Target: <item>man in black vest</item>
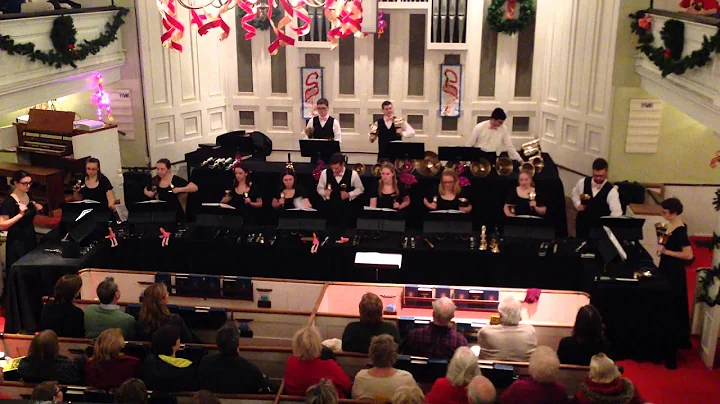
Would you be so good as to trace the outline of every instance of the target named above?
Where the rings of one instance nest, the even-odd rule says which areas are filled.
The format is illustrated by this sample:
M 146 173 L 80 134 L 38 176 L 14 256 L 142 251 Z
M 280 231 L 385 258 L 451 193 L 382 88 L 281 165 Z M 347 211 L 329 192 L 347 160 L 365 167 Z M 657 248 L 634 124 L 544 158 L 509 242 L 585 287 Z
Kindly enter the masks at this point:
M 378 140 L 378 160 L 391 157 L 388 154 L 389 144 L 394 141 L 399 141 L 405 138 L 409 138 L 415 135 L 414 129 L 406 122 L 401 118 L 394 116 L 393 104 L 389 101 L 382 102 L 383 117 L 372 124 L 369 135 L 370 141 L 372 143 Z
M 345 156 L 341 153 L 334 153 L 329 160 L 329 169 L 322 170 L 316 190 L 319 195 L 326 201 L 326 206 L 329 213 L 328 219 L 331 224 L 345 226 L 349 225 L 352 220 L 352 209 L 351 202 L 364 192 L 364 187 L 360 178 L 357 172 L 346 168 Z
M 583 238 L 587 238 L 591 229 L 601 227 L 600 218 L 604 216 L 610 216 L 617 217 L 623 214 L 618 193 L 617 188 L 607 181 L 608 164 L 606 160 L 602 158 L 598 158 L 593 163 L 592 167 L 593 173 L 592 177 L 588 177 L 581 179 L 573 189 L 571 196 L 574 205 L 578 211 L 576 221 L 576 237 Z
M 317 102 L 316 107 L 318 115 L 309 120 L 306 127 L 305 132 L 307 138 L 316 139 L 336 140 L 336 141 L 341 142 L 341 129 L 339 121 L 329 115 L 329 104 L 328 100 L 324 98 L 320 98 Z

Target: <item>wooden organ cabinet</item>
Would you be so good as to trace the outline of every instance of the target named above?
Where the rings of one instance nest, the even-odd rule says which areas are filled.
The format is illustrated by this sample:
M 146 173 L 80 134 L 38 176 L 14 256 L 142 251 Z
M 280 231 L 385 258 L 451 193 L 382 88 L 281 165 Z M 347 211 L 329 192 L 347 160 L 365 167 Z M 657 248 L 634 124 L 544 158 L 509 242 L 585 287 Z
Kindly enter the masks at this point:
M 34 183 L 40 185 L 31 189 L 33 199 L 45 205 L 49 214 L 57 210 L 65 200 L 65 192 L 71 190 L 75 176 L 85 175 L 85 161 L 90 157 L 98 158 L 101 163 L 101 170 L 108 178 L 112 184 L 116 198 L 121 199 L 123 194 L 120 153 L 117 126 L 111 124 L 95 130 L 86 130 L 76 129 L 74 112 L 30 109 L 28 123 L 15 123 L 18 140 L 17 154 L 26 154 L 25 161 L 29 161 L 30 165 L 7 163 L 0 163 L 0 176 L 11 177 L 13 172 L 20 169 L 28 171 L 33 177 Z M 10 192 L 7 182 L 0 182 L 0 194 L 4 196 Z

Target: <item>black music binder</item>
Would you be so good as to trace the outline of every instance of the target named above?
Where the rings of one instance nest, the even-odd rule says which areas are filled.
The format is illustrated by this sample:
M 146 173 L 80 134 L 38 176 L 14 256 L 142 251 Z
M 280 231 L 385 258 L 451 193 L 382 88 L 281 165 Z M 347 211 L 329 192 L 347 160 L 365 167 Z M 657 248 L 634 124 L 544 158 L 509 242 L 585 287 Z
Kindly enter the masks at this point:
M 229 229 L 233 230 L 242 228 L 244 222 L 241 210 L 225 208 L 218 206 L 209 206 L 203 205 L 200 212 L 196 215 L 195 226 L 202 228 Z
M 425 143 L 415 142 L 394 141 L 389 143 L 387 154 L 389 160 L 394 161 L 397 159 L 407 159 L 405 160 L 417 159 L 421 160 L 424 159 L 425 149 Z
M 506 217 L 504 222 L 503 237 L 517 239 L 547 241 L 553 240 L 555 236 L 555 230 L 551 222 L 543 218 L 537 217 L 529 217 L 517 216 L 515 217 Z
M 472 229 L 473 225 L 471 216 L 464 213 L 429 213 L 423 223 L 423 233 L 428 234 L 472 234 Z
M 278 225 L 277 230 L 283 231 L 298 231 L 323 232 L 327 229 L 327 221 L 321 216 L 319 212 L 312 210 L 286 210 L 278 219 Z
M 358 218 L 356 227 L 358 231 L 385 232 L 404 233 L 406 230 L 406 224 L 404 214 L 405 213 L 396 211 L 366 209 L 361 213 L 361 217 Z
M 487 157 L 483 155 L 488 153 L 483 151 L 479 148 L 473 147 L 463 147 L 438 147 L 438 158 L 442 161 L 476 161 L 483 157 Z M 494 162 L 495 160 L 494 153 L 492 153 L 493 157 L 487 161 Z
M 340 144 L 337 140 L 305 139 L 300 139 L 300 143 L 301 157 L 311 157 L 311 163 L 315 163 L 320 159 L 324 161 L 327 164 L 331 156 L 335 153 L 340 153 Z

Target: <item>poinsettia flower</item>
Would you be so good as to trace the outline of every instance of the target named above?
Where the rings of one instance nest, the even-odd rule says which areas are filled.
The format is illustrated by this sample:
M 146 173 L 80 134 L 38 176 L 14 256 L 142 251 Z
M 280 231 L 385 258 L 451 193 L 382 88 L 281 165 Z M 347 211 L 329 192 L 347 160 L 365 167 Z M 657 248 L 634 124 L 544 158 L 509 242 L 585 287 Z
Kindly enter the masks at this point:
M 643 29 L 648 30 L 650 29 L 652 23 L 652 19 L 651 15 L 647 14 L 642 18 L 638 20 L 638 26 Z
M 317 167 L 313 170 L 312 175 L 315 181 L 319 181 L 322 172 L 325 168 L 325 164 L 323 160 L 319 159 L 317 162 Z
M 672 54 L 671 50 L 666 48 L 664 52 L 664 57 L 665 59 L 669 59 L 670 58 Z

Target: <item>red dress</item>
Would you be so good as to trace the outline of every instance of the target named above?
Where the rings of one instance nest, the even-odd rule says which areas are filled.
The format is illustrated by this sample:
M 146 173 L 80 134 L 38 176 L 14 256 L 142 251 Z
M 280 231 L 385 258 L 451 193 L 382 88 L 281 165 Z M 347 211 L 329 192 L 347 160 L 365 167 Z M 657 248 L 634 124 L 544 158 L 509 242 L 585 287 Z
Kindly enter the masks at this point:
M 467 385 L 459 386 L 453 386 L 447 378 L 440 378 L 435 381 L 430 392 L 425 397 L 425 402 L 432 404 L 469 404 L 467 389 Z
M 322 379 L 328 379 L 332 381 L 337 391 L 340 398 L 348 397 L 352 387 L 352 383 L 349 377 L 341 367 L 333 360 L 323 360 L 319 358 L 307 361 L 303 361 L 292 355 L 287 361 L 284 380 L 285 380 L 285 392 L 290 395 L 304 396 L 309 387 L 316 384 Z
M 125 381 L 130 378 L 140 377 L 142 365 L 139 359 L 131 356 L 124 356 L 107 362 L 98 363 L 92 360 L 88 360 L 85 365 L 86 379 L 88 386 L 103 388 L 110 388 L 119 387 Z

